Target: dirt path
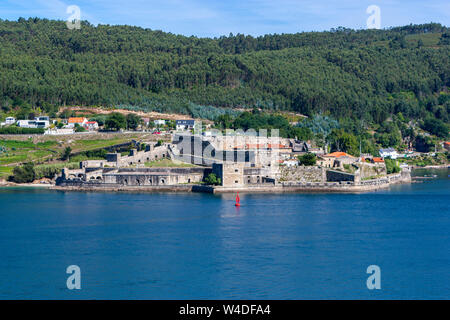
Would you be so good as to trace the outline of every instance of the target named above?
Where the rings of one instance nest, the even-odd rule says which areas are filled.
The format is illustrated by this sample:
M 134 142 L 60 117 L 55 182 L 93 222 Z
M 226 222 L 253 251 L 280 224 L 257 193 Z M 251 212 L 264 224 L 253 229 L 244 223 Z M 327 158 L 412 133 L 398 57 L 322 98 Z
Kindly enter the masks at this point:
M 154 112 L 134 111 L 123 109 L 110 109 L 95 107 L 67 106 L 69 107 L 60 107 L 59 112 L 66 110 L 71 110 L 81 114 L 81 113 L 102 114 L 109 114 L 115 112 L 120 113 L 124 115 L 131 114 L 135 114 L 141 117 L 147 117 L 153 120 L 161 119 L 172 120 L 190 120 L 194 119 L 189 115 L 175 114 L 170 114 Z M 206 119 L 197 119 L 207 123 L 212 123 L 214 122 Z

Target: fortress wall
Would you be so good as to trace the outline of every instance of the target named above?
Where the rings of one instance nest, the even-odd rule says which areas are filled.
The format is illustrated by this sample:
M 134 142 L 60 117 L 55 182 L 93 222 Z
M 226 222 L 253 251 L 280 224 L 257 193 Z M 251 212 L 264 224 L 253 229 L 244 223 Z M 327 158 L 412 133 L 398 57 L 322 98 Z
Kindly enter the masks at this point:
M 296 167 L 280 167 L 280 175 L 279 182 L 288 182 L 305 183 L 309 182 L 316 183 L 321 183 L 325 182 L 325 170 L 322 168 L 314 166 L 300 166 Z
M 335 182 L 348 181 L 355 182 L 355 176 L 356 175 L 347 173 L 331 170 L 327 170 L 326 173 L 326 181 L 331 182 Z
M 380 164 L 360 163 L 358 163 L 359 170 L 361 179 L 378 176 L 384 176 L 387 174 L 386 167 L 384 163 Z
M 117 162 L 119 166 L 126 166 L 138 164 L 144 164 L 145 162 L 149 162 L 166 158 L 169 158 L 169 150 L 167 144 L 162 146 L 156 147 L 152 150 L 146 151 L 141 151 L 137 152 L 136 150 L 132 150 L 131 154 L 128 156 L 118 157 Z

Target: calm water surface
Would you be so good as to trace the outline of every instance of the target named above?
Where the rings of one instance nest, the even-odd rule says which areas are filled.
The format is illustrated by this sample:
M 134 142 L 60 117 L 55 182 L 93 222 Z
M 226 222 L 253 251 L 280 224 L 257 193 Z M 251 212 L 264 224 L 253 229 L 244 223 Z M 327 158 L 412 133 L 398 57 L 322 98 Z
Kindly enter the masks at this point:
M 440 170 L 438 178 L 418 184 L 395 186 L 387 191 L 362 194 L 315 194 L 241 195 L 242 208 L 234 208 L 234 195 L 175 194 L 85 193 L 22 189 L 0 189 L 0 299 L 328 299 L 362 298 L 367 299 L 450 299 L 450 182 L 448 170 Z M 382 290 L 369 291 L 366 286 L 366 267 L 374 264 L 381 267 Z M 69 291 L 66 286 L 66 267 L 74 264 L 81 268 L 82 290 Z

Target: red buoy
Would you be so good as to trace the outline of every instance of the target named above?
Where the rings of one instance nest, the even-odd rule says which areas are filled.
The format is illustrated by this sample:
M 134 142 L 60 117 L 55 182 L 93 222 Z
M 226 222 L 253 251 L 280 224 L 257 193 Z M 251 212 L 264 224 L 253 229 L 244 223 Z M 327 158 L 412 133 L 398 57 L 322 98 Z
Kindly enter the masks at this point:
M 235 205 L 236 207 L 240 207 L 240 202 L 239 193 L 237 193 L 236 200 L 236 204 Z

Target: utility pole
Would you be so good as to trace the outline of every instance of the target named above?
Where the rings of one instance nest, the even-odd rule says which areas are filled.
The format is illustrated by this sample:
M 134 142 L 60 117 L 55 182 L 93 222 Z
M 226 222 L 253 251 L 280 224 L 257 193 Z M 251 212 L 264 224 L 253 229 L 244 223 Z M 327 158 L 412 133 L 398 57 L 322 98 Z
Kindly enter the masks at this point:
M 360 158 L 362 153 L 361 150 L 362 150 L 361 143 L 361 137 L 360 140 L 360 145 L 359 149 L 360 153 Z

